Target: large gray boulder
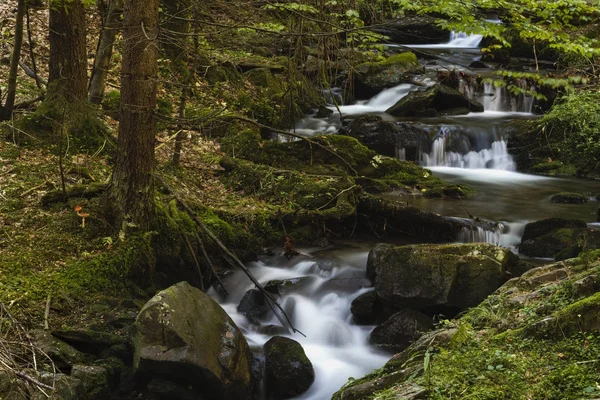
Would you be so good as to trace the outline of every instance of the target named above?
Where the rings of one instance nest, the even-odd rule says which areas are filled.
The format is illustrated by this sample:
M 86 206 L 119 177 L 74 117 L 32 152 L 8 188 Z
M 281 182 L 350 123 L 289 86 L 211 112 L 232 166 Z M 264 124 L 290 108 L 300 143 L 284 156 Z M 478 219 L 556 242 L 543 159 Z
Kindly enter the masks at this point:
M 483 105 L 474 100 L 470 100 L 457 90 L 441 84 L 436 84 L 423 91 L 415 91 L 411 92 L 400 100 L 386 111 L 389 114 L 400 117 L 436 117 L 440 115 L 458 115 L 467 114 L 470 112 L 484 112 Z
M 292 339 L 280 336 L 275 336 L 268 341 L 264 346 L 265 358 L 265 382 L 267 395 L 269 399 L 278 400 L 287 399 L 298 395 L 305 392 L 313 383 L 315 376 L 312 364 L 306 355 L 301 345 Z
M 197 389 L 205 399 L 236 400 L 247 399 L 251 397 L 253 386 L 251 371 L 251 355 L 247 342 L 236 325 L 220 306 L 209 296 L 185 282 L 181 282 L 160 292 L 148 301 L 137 316 L 134 326 L 134 368 L 137 374 L 149 378 L 160 378 L 182 383 Z
M 417 310 L 446 308 L 458 310 L 477 305 L 506 281 L 510 272 L 516 267 L 519 260 L 510 250 L 485 243 L 473 243 L 469 244 L 447 244 L 443 245 L 427 244 L 400 246 L 385 244 L 378 244 L 369 253 L 367 265 L 367 274 L 373 282 L 378 296 L 392 305 L 409 307 Z

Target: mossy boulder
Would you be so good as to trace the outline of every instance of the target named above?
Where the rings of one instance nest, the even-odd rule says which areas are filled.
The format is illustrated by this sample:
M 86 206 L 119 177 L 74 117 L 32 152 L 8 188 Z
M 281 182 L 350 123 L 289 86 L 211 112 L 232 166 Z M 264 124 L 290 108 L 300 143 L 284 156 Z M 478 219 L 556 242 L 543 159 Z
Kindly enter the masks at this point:
M 369 254 L 367 265 L 367 274 L 372 281 L 379 296 L 385 301 L 394 305 L 410 307 L 419 310 L 459 310 L 476 305 L 503 284 L 508 278 L 508 274 L 517 264 L 519 258 L 507 249 L 484 243 L 475 243 L 471 244 L 419 245 L 398 246 L 387 244 L 377 244 Z
M 86 399 L 88 398 L 83 383 L 78 379 L 68 375 L 60 373 L 55 373 L 43 371 L 38 373 L 38 377 L 39 381 L 47 385 L 53 386 L 55 388 L 51 398 L 54 400 L 75 400 Z M 45 400 L 48 399 L 47 393 L 37 390 L 28 398 L 31 400 Z
M 68 371 L 76 364 L 84 364 L 92 361 L 92 357 L 90 354 L 83 353 L 75 348 L 50 334 L 50 332 L 43 330 L 34 330 L 32 333 L 35 345 L 41 349 L 44 353 L 48 355 L 60 370 Z
M 182 383 L 197 389 L 205 399 L 249 399 L 252 393 L 253 383 L 251 372 L 251 354 L 246 340 L 236 325 L 220 306 L 206 294 L 185 282 L 181 282 L 160 292 L 147 302 L 138 315 L 134 327 L 133 339 L 135 352 L 134 357 L 134 369 L 140 376 L 148 378 L 162 378 Z
M 558 258 L 563 259 L 575 256 L 583 248 L 584 240 L 587 234 L 587 224 L 582 220 L 551 218 L 530 223 L 526 225 L 519 247 L 520 253 L 529 256 L 535 257 Z
M 378 297 L 377 292 L 373 290 L 360 295 L 353 300 L 351 304 L 351 314 L 352 312 L 354 322 L 359 325 L 374 325 L 383 323 L 394 314 L 397 310 L 387 305 Z
M 386 111 L 389 114 L 400 117 L 435 117 L 439 115 L 456 115 L 467 114 L 470 112 L 484 112 L 483 105 L 474 100 L 470 100 L 460 92 L 445 85 L 437 84 L 422 91 L 417 91 L 411 92 L 400 100 Z
M 560 192 L 551 196 L 550 201 L 554 203 L 561 203 L 576 204 L 587 203 L 589 196 L 584 195 L 579 193 L 564 192 Z
M 381 61 L 362 63 L 355 67 L 355 97 L 361 99 L 365 99 L 374 96 L 382 90 L 388 88 L 404 83 L 410 83 L 416 74 L 422 72 L 422 70 L 415 54 L 411 52 L 405 52 L 388 57 Z
M 404 154 L 404 159 L 415 162 L 419 160 L 421 153 L 430 153 L 430 148 L 429 131 L 425 125 L 417 123 L 409 123 L 385 121 L 379 116 L 368 115 L 355 118 L 350 124 L 346 132 L 348 136 L 354 137 L 361 143 L 379 154 L 395 158 L 399 150 L 403 148 Z
M 268 341 L 264 346 L 265 358 L 265 382 L 267 395 L 269 399 L 278 400 L 287 399 L 301 394 L 308 390 L 315 378 L 314 370 L 312 364 L 306 355 L 301 345 L 297 342 L 291 339 L 279 336 L 275 336 Z
M 420 337 L 422 333 L 428 331 L 433 327 L 432 318 L 418 311 L 406 308 L 394 314 L 383 323 L 374 328 L 369 337 L 369 343 L 377 347 L 396 352 L 401 351 L 408 347 L 411 343 Z
M 109 375 L 107 369 L 101 366 L 79 365 L 74 365 L 71 372 L 71 377 L 79 380 L 83 385 L 86 395 L 86 399 L 91 400 L 103 400 L 110 397 L 111 390 L 109 384 Z

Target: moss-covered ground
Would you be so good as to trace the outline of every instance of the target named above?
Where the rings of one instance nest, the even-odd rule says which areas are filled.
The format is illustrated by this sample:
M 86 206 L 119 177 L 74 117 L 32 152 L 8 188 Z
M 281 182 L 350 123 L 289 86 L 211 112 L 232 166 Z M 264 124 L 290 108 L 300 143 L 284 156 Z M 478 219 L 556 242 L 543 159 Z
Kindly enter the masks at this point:
M 359 380 L 351 381 L 333 397 L 343 400 L 345 391 L 365 382 L 384 381 L 389 376 L 400 371 L 410 371 L 386 386 L 364 392 L 364 399 L 394 399 L 410 385 L 426 388 L 429 399 L 576 399 L 597 398 L 600 394 L 600 319 L 598 312 L 600 308 L 600 298 L 597 290 L 600 284 L 600 255 L 597 251 L 582 254 L 577 258 L 532 270 L 508 282 L 479 306 L 469 310 L 456 320 L 441 320 L 438 334 L 446 333 L 452 336 L 451 340 L 442 343 L 432 340 L 419 346 L 415 344 L 396 356 L 382 369 Z

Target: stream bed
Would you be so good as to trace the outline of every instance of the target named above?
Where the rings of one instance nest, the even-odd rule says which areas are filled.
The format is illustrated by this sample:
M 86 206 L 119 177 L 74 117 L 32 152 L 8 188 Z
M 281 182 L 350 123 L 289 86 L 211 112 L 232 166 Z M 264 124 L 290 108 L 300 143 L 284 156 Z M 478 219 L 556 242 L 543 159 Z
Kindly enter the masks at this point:
M 431 143 L 415 157 L 414 161 L 432 170 L 435 175 L 452 183 L 467 183 L 477 190 L 478 196 L 466 200 L 431 199 L 420 196 L 404 196 L 398 199 L 420 208 L 447 216 L 466 218 L 470 215 L 503 223 L 504 232 L 479 238 L 462 238 L 466 241 L 487 240 L 516 250 L 525 223 L 549 217 L 576 218 L 593 223 L 599 203 L 591 198 L 600 192 L 600 184 L 595 181 L 544 177 L 519 173 L 505 145 L 508 137 L 507 123 L 516 118 L 536 118 L 531 113 L 533 99 L 528 97 L 511 98 L 502 88 L 482 85 L 478 88 L 463 87 L 464 91 L 484 105 L 486 112 L 457 117 L 400 121 L 419 124 L 427 130 Z M 261 285 L 273 280 L 291 280 L 289 287 L 279 300 L 295 327 L 304 334 L 287 335 L 301 343 L 315 370 L 315 381 L 310 389 L 296 399 L 327 400 L 351 377 L 358 378 L 381 366 L 390 358 L 390 354 L 383 353 L 368 344 L 368 337 L 373 327 L 353 325 L 350 307 L 352 300 L 369 289 L 370 284 L 365 275 L 367 255 L 374 243 L 354 241 L 330 245 L 326 248 L 301 249 L 301 254 L 289 260 L 281 256 L 266 257 L 248 266 Z M 295 133 L 307 136 L 325 133 L 335 133 L 341 128 L 344 117 L 365 114 L 381 115 L 386 121 L 396 121 L 386 110 L 411 91 L 420 89 L 417 85 L 404 84 L 383 91 L 371 99 L 331 108 L 334 113 L 328 118 L 307 117 L 296 126 Z M 215 297 L 244 333 L 252 349 L 259 355 L 264 343 L 276 333 L 267 328 L 280 324 L 273 315 L 263 318 L 259 325 L 250 323 L 237 309 L 240 300 L 253 285 L 242 272 L 237 271 L 223 281 L 233 292 L 225 299 L 213 290 L 211 295 Z M 444 52 L 461 55 L 461 60 L 473 60 L 479 52 L 476 48 L 481 38 L 455 34 L 449 42 L 441 45 L 420 46 L 421 50 Z M 565 191 L 589 194 L 591 201 L 585 204 L 558 204 L 550 202 L 550 195 Z M 397 149 L 399 159 L 405 156 L 404 149 Z

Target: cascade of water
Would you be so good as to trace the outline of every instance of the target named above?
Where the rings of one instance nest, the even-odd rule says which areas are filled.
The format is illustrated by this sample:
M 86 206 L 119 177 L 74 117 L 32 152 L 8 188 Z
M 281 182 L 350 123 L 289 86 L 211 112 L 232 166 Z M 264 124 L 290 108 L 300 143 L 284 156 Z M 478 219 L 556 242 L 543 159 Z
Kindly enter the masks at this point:
M 499 225 L 493 230 L 488 230 L 481 227 L 462 228 L 457 237 L 457 241 L 463 243 L 471 243 L 484 242 L 496 245 L 500 243 L 501 236 L 503 231 L 503 226 Z
M 514 112 L 531 113 L 533 109 L 534 97 L 530 95 L 521 94 L 515 95 L 511 95 L 505 86 L 496 86 L 489 82 L 485 82 L 483 86 L 476 90 L 472 88 L 468 91 L 462 92 L 466 95 L 471 95 L 471 97 L 476 99 L 479 97 L 484 107 L 484 111 L 501 112 Z M 525 82 L 521 82 L 521 90 L 532 90 L 533 88 Z
M 272 280 L 301 278 L 291 285 L 290 293 L 282 296 L 280 303 L 296 327 L 306 336 L 296 335 L 291 337 L 302 345 L 315 370 L 315 381 L 309 390 L 295 399 L 319 400 L 328 398 L 344 384 L 348 378 L 362 376 L 381 366 L 389 359 L 389 355 L 379 353 L 367 343 L 372 326 L 359 326 L 351 323 L 350 305 L 353 299 L 367 290 L 361 288 L 364 282 L 367 250 L 355 250 L 344 253 L 344 259 L 323 262 L 323 257 L 315 258 L 305 255 L 297 256 L 298 260 L 289 261 L 278 257 L 272 257 L 261 262 L 253 263 L 250 267 L 254 275 L 263 285 Z M 245 292 L 253 286 L 239 270 L 230 276 L 224 282 L 230 290 L 229 298 L 219 302 L 244 333 L 251 348 L 258 349 L 272 336 L 260 332 L 260 327 L 253 325 L 237 311 L 237 305 Z M 271 314 L 261 320 L 262 326 L 279 325 L 277 318 Z M 214 290 L 211 295 L 219 300 Z
M 432 144 L 430 154 L 421 154 L 421 159 L 423 164 L 428 167 L 438 167 L 443 166 L 448 167 L 474 169 L 492 169 L 510 171 L 515 171 L 516 167 L 512 158 L 508 152 L 507 145 L 503 138 L 491 141 L 491 145 L 480 150 L 471 150 L 467 152 L 459 152 L 448 149 L 448 142 L 452 140 L 457 143 L 456 134 L 448 127 L 442 127 Z M 454 147 L 471 146 L 467 143 L 460 143 Z
M 447 47 L 458 48 L 474 48 L 478 47 L 483 38 L 483 35 L 471 34 L 467 34 L 463 32 L 456 32 L 452 31 L 451 34 L 450 41 L 446 45 Z

